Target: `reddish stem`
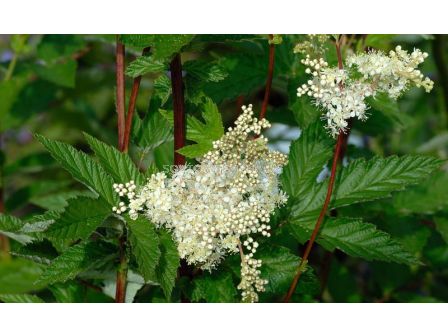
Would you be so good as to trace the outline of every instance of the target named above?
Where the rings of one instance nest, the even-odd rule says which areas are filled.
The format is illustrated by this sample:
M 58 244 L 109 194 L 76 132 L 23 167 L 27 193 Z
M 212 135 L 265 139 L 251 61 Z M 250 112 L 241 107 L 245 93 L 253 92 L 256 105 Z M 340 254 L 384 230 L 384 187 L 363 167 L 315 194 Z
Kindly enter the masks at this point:
M 125 46 L 119 41 L 117 35 L 116 56 L 116 108 L 118 116 L 118 123 L 117 127 L 118 131 L 118 149 L 123 152 L 124 150 L 125 113 L 125 76 L 124 72 L 125 66 Z M 124 232 L 119 239 L 119 254 L 120 262 L 116 278 L 116 286 L 115 303 L 124 303 L 125 301 L 127 281 L 127 267 L 126 244 L 126 233 Z
M 334 154 L 329 183 L 325 200 L 316 223 L 301 260 L 296 274 L 284 299 L 284 302 L 289 302 L 297 286 L 299 280 L 308 260 L 309 255 L 316 239 L 323 221 L 327 212 L 328 208 L 330 202 L 336 175 L 336 172 L 342 147 L 344 146 L 346 135 L 341 131 L 338 136 Z M 338 65 L 339 69 L 343 69 L 342 56 L 339 41 L 335 43 L 338 61 Z M 343 87 L 342 82 L 340 86 L 341 90 Z
M 173 59 L 170 65 L 173 102 L 174 118 L 174 165 L 184 165 L 186 162 L 186 157 L 177 152 L 177 150 L 185 146 L 185 137 L 186 133 L 185 120 L 184 99 L 181 58 L 180 54 L 176 54 Z
M 117 117 L 118 139 L 118 148 L 123 151 L 124 136 L 125 122 L 125 75 L 124 71 L 125 67 L 125 46 L 119 41 L 117 35 L 116 52 L 116 107 Z
M 124 303 L 125 301 L 127 281 L 127 268 L 126 245 L 126 236 L 124 232 L 120 238 L 119 243 L 119 248 L 120 262 L 119 267 L 117 273 L 116 281 L 116 285 L 115 302 L 118 303 Z
M 123 139 L 122 150 L 123 152 L 127 152 L 129 147 L 130 134 L 131 132 L 133 117 L 135 110 L 136 102 L 138 95 L 140 85 L 142 76 L 138 76 L 134 78 L 134 79 L 130 97 L 127 114 L 126 117 L 124 133 Z M 148 50 L 149 52 L 149 47 L 143 50 L 143 56 Z
M 303 271 L 303 266 L 307 261 L 312 248 L 322 223 L 325 217 L 330 202 L 334 184 L 339 158 L 340 151 L 344 140 L 344 133 L 340 132 L 337 139 L 331 172 L 329 183 L 325 200 L 311 236 L 310 240 L 309 240 L 302 258 L 299 264 L 298 270 L 296 274 L 285 298 L 283 302 L 289 302 L 296 288 L 298 282 Z
M 272 84 L 274 68 L 275 54 L 275 44 L 271 43 L 269 49 L 269 58 L 268 73 L 266 82 L 265 91 L 264 97 L 260 113 L 260 117 L 259 118 L 260 120 L 264 118 L 265 118 L 269 101 Z M 270 33 L 269 38 L 270 42 L 272 42 L 274 35 Z

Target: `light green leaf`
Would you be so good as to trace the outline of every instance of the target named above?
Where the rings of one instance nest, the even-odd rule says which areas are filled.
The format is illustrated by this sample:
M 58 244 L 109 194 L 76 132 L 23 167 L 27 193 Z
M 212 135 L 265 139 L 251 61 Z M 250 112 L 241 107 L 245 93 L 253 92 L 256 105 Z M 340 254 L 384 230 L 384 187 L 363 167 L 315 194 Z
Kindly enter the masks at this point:
M 149 73 L 159 72 L 163 71 L 167 69 L 167 67 L 165 63 L 159 60 L 155 60 L 152 56 L 139 56 L 133 61 L 129 64 L 126 70 L 126 75 L 134 78 Z
M 391 238 L 389 234 L 377 229 L 375 225 L 363 222 L 359 219 L 345 218 L 328 218 L 325 222 L 318 236 L 317 242 L 325 248 L 331 251 L 336 248 L 354 257 L 359 257 L 368 260 L 377 260 L 408 264 L 419 264 L 418 260 L 406 250 L 405 250 L 401 244 Z M 301 241 L 308 240 L 315 225 L 292 221 L 290 227 L 294 235 Z
M 155 270 L 160 258 L 161 254 L 159 247 L 159 238 L 156 232 L 153 224 L 149 222 L 146 218 L 141 217 L 135 220 L 127 218 L 127 223 L 129 230 L 129 240 L 132 248 L 132 252 L 135 257 L 141 274 L 145 280 L 150 280 L 155 278 Z
M 111 249 L 110 245 L 97 242 L 83 242 L 71 247 L 62 254 L 53 260 L 40 277 L 37 283 L 50 283 L 63 282 L 75 278 L 80 273 L 96 266 L 114 257 L 114 253 Z
M 84 153 L 77 150 L 72 146 L 58 141 L 48 139 L 40 135 L 36 135 L 36 137 L 50 152 L 55 159 L 76 179 L 104 198 L 110 205 L 116 205 L 119 201 L 118 195 L 114 191 L 112 186 L 114 182 L 113 180 L 98 163 Z
M 57 218 L 53 224 L 49 226 L 45 233 L 46 236 L 54 239 L 67 240 L 71 241 L 79 239 L 87 239 L 95 230 L 108 216 L 112 212 L 110 207 L 103 199 L 94 199 L 87 197 L 80 197 L 68 200 L 68 205 L 63 213 Z
M 144 176 L 140 173 L 135 165 L 127 154 L 120 152 L 115 148 L 93 137 L 86 133 L 83 133 L 89 145 L 95 153 L 104 169 L 118 182 L 127 182 L 133 179 L 137 185 L 142 184 L 145 180 Z
M 204 100 L 202 116 L 205 122 L 203 122 L 192 116 L 189 116 L 187 120 L 187 139 L 196 142 L 197 144 L 187 146 L 177 151 L 184 155 L 192 158 L 200 156 L 210 151 L 213 147 L 213 142 L 221 138 L 224 133 L 224 128 L 220 114 L 216 105 L 211 99 L 205 98 Z
M 281 179 L 283 188 L 290 197 L 296 198 L 312 188 L 316 183 L 316 179 L 323 168 L 332 157 L 333 149 L 333 141 L 325 132 L 321 124 L 317 122 L 312 124 L 304 130 L 298 139 L 292 142 L 287 165 L 283 169 Z
M 2 301 L 5 303 L 45 303 L 42 299 L 35 295 L 29 294 L 2 294 L 4 295 L 0 295 L 0 301 Z

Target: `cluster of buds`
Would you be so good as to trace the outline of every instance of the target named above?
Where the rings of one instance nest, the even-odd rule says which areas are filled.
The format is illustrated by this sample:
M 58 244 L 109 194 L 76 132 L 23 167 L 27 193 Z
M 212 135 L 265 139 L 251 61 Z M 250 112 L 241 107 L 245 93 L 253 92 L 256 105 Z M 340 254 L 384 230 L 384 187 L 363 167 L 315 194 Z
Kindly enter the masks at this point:
M 256 293 L 263 290 L 266 281 L 260 278 L 261 261 L 252 258 L 259 244 L 253 240 L 252 235 L 270 236 L 270 216 L 276 208 L 286 203 L 287 199 L 286 195 L 279 187 L 278 176 L 288 157 L 281 153 L 269 150 L 267 146 L 267 139 L 260 135 L 261 131 L 271 126 L 267 120 L 259 120 L 253 116 L 252 105 L 242 107 L 243 111 L 235 123 L 219 140 L 214 142 L 213 149 L 198 160 L 199 164 L 193 167 L 187 166 L 177 167 L 170 178 L 164 172 L 153 174 L 145 185 L 137 189 L 134 183 L 114 185 L 115 191 L 122 197 L 127 197 L 127 204 L 122 203 L 113 210 L 120 214 L 127 210 L 132 220 L 142 215 L 158 226 L 163 226 L 171 231 L 181 257 L 191 264 L 196 265 L 206 270 L 213 270 L 227 254 L 238 253 L 240 241 L 245 241 L 244 246 L 250 252 L 243 256 L 242 269 L 242 280 L 240 286 L 245 301 L 257 301 L 258 297 Z
M 313 99 L 314 103 L 325 111 L 324 117 L 327 121 L 326 127 L 334 138 L 341 132 L 346 132 L 348 124 L 348 119 L 355 117 L 363 121 L 367 119 L 366 111 L 369 107 L 366 102 L 367 97 L 374 97 L 378 93 L 385 93 L 392 98 L 395 99 L 412 86 L 423 87 L 428 92 L 433 88 L 433 82 L 422 74 L 417 68 L 428 55 L 416 49 L 410 54 L 398 46 L 387 55 L 379 51 L 372 51 L 350 56 L 344 69 L 336 67 L 329 67 L 327 62 L 322 58 L 312 59 L 308 53 L 302 62 L 306 67 L 305 72 L 311 76 L 307 83 L 297 88 L 297 96 L 307 95 Z

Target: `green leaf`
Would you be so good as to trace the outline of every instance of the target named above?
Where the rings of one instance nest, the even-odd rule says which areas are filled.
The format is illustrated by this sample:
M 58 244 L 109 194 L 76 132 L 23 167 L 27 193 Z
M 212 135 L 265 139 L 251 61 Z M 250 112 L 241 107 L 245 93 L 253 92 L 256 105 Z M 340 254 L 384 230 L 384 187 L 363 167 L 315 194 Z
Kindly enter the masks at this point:
M 297 140 L 293 141 L 290 147 L 290 151 L 287 165 L 283 169 L 281 179 L 283 188 L 290 197 L 296 198 L 308 191 L 316 184 L 316 180 L 319 174 L 332 156 L 333 140 L 328 136 L 320 123 L 316 122 L 305 129 Z
M 156 277 L 155 281 L 160 284 L 166 297 L 168 300 L 171 296 L 172 291 L 174 287 L 177 274 L 177 270 L 180 264 L 180 258 L 178 253 L 177 248 L 169 232 L 165 230 L 159 230 L 160 251 L 161 253 L 159 263 L 156 268 L 155 273 Z
M 75 278 L 79 273 L 95 267 L 102 263 L 106 260 L 114 257 L 114 254 L 111 249 L 110 245 L 97 242 L 83 242 L 69 248 L 62 254 L 53 260 L 40 277 L 38 281 L 40 283 L 50 283 L 63 282 Z
M 70 59 L 63 62 L 59 62 L 46 65 L 36 65 L 35 69 L 39 77 L 54 84 L 70 88 L 75 88 L 75 83 L 77 64 L 75 60 Z
M 198 60 L 194 60 L 192 61 L 188 61 L 183 65 L 183 69 L 187 72 L 187 76 L 191 76 L 195 79 L 202 82 L 219 82 L 227 77 L 227 73 L 224 68 L 215 62 L 209 62 Z
M 95 153 L 104 169 L 118 182 L 126 182 L 134 180 L 137 185 L 142 184 L 145 180 L 144 176 L 139 171 L 128 155 L 119 151 L 115 148 L 93 137 L 86 133 L 83 133 L 89 145 Z
M 220 273 L 207 274 L 197 278 L 194 281 L 194 286 L 192 294 L 192 301 L 197 302 L 204 300 L 209 303 L 217 303 L 219 302 L 224 303 L 237 302 L 237 296 L 238 294 L 235 286 L 232 280 L 231 274 L 222 272 L 218 272 Z
M 148 219 L 141 217 L 135 220 L 127 219 L 127 223 L 129 230 L 129 240 L 132 248 L 132 252 L 135 257 L 141 274 L 145 280 L 150 280 L 155 278 L 155 270 L 160 258 L 161 254 L 159 247 L 159 238 L 152 223 L 150 223 Z
M 448 194 L 446 191 L 446 187 L 448 184 L 448 173 L 441 171 L 433 175 L 428 179 L 422 183 L 403 192 L 394 195 L 393 200 L 393 207 L 403 213 L 430 214 L 446 209 L 448 205 Z
M 330 204 L 330 209 L 390 196 L 393 191 L 403 190 L 408 185 L 414 184 L 426 178 L 439 167 L 442 161 L 433 157 L 413 155 L 408 155 L 401 157 L 392 156 L 387 158 L 380 158 L 376 157 L 367 161 L 363 159 L 357 159 L 352 161 L 345 167 L 338 171 L 335 182 L 334 190 Z M 311 191 L 299 196 L 294 202 L 292 209 L 291 216 L 295 222 L 314 223 L 323 204 L 327 192 L 328 180 L 323 183 L 315 183 Z
M 86 43 L 81 35 L 76 35 L 49 34 L 47 34 L 49 35 L 44 35 L 37 48 L 37 56 L 44 61 L 48 63 L 54 62 L 69 58 L 77 52 L 85 47 Z
M 167 68 L 164 62 L 159 60 L 155 60 L 152 56 L 139 56 L 133 61 L 129 64 L 126 70 L 126 75 L 134 78 L 145 74 L 150 73 L 165 71 Z
M 187 46 L 191 42 L 195 35 L 183 34 L 166 34 L 162 35 L 156 34 L 158 35 L 153 35 L 152 39 L 151 48 L 154 58 L 159 59 L 166 59 L 170 58 L 173 54 L 181 51 L 183 47 Z
M 87 197 L 80 197 L 68 200 L 68 205 L 65 210 L 46 231 L 45 235 L 54 239 L 67 240 L 71 241 L 79 239 L 87 239 L 95 230 L 111 213 L 111 208 L 103 199 L 94 199 Z
M 211 99 L 205 98 L 204 100 L 202 116 L 205 122 L 203 122 L 192 116 L 189 116 L 187 120 L 187 139 L 196 142 L 196 144 L 183 147 L 178 152 L 190 158 L 194 158 L 202 155 L 213 149 L 213 142 L 221 138 L 224 133 L 224 128 L 220 114 L 216 105 Z
M 290 110 L 292 110 L 295 119 L 300 128 L 306 128 L 312 123 L 319 119 L 322 113 L 322 112 L 305 97 L 298 98 L 296 97 L 293 102 L 289 107 Z M 323 128 L 322 122 L 319 127 Z
M 40 135 L 36 135 L 36 137 L 50 152 L 55 159 L 76 179 L 101 196 L 111 205 L 116 205 L 119 201 L 118 195 L 114 191 L 112 186 L 114 182 L 113 180 L 98 163 L 84 153 L 76 150 L 73 146 L 57 141 L 48 139 Z
M 149 46 L 151 47 L 151 51 L 155 59 L 167 59 L 175 53 L 180 52 L 182 48 L 189 44 L 194 37 L 194 35 L 181 34 L 145 35 L 141 34 L 127 35 L 125 34 L 120 36 L 120 40 L 127 45 L 142 49 Z
M 42 289 L 46 285 L 45 283 L 37 284 L 36 281 L 42 273 L 43 266 L 27 260 L 17 258 L 10 261 L 4 261 L 0 262 L 0 294 L 19 294 Z
M 143 148 L 147 151 L 153 149 L 166 142 L 171 140 L 173 138 L 172 127 L 163 115 L 170 112 L 161 109 L 153 111 L 150 110 L 141 121 L 139 127 L 136 127 L 134 134 L 134 141 L 138 146 Z
M 397 100 L 391 98 L 385 93 L 378 93 L 375 97 L 368 100 L 368 104 L 374 109 L 380 112 L 386 116 L 398 129 L 402 129 L 408 126 L 413 120 L 408 114 L 401 112 Z
M 13 216 L 0 213 L 0 233 L 24 245 L 29 243 L 34 239 L 26 234 L 22 232 L 22 229 L 25 224 L 18 218 Z
M 448 244 L 448 218 L 442 217 L 438 217 L 438 216 L 434 218 L 436 229 L 440 234 L 446 243 Z
M 261 275 L 262 278 L 268 280 L 268 284 L 265 286 L 266 292 L 264 295 L 269 298 L 276 297 L 281 298 L 287 291 L 297 271 L 300 259 L 300 258 L 290 252 L 290 250 L 284 247 L 274 247 L 270 246 L 259 250 L 256 257 L 262 260 Z M 320 286 L 314 274 L 312 269 L 308 266 L 302 276 L 295 293 L 298 294 L 305 295 L 304 294 L 313 296 L 319 293 Z
M 413 256 L 399 243 L 391 238 L 389 234 L 377 229 L 375 225 L 363 222 L 359 219 L 345 218 L 327 218 L 318 236 L 317 242 L 325 248 L 331 251 L 336 248 L 354 257 L 359 257 L 368 260 L 377 260 L 408 264 L 419 264 L 418 260 Z M 298 237 L 300 241 L 308 240 L 314 227 L 314 224 L 305 224 L 298 222 L 291 222 L 291 229 L 294 235 Z M 299 230 L 295 229 L 299 226 Z
M 2 301 L 5 303 L 45 303 L 42 299 L 35 295 L 27 294 L 2 294 L 4 295 L 0 295 L 0 301 Z

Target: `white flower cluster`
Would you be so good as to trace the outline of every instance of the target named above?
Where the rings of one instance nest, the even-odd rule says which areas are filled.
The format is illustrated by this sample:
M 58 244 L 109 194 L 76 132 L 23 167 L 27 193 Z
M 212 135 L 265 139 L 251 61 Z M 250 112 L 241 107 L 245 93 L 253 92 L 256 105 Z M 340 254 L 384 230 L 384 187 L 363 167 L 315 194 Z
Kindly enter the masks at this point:
M 263 128 L 271 126 L 265 119 L 259 121 L 253 117 L 252 105 L 248 106 L 238 118 L 234 128 L 230 128 L 226 134 L 213 144 L 214 149 L 199 159 L 200 164 L 193 167 L 184 166 L 177 167 L 170 178 L 164 173 L 156 173 L 149 178 L 147 184 L 138 189 L 132 181 L 124 185 L 117 185 L 115 188 L 119 195 L 128 197 L 128 206 L 121 203 L 114 210 L 119 214 L 127 210 L 131 218 L 136 219 L 141 213 L 158 226 L 163 226 L 171 230 L 180 254 L 188 263 L 198 265 L 203 269 L 210 270 L 215 267 L 226 254 L 238 252 L 238 246 L 241 241 L 248 242 L 245 247 L 253 252 L 246 255 L 242 267 L 242 279 L 240 287 L 243 291 L 244 298 L 254 302 L 258 297 L 254 291 L 263 291 L 265 281 L 259 278 L 257 268 L 261 265 L 261 261 L 253 259 L 253 254 L 258 245 L 250 235 L 259 234 L 270 237 L 270 214 L 287 200 L 286 194 L 281 191 L 278 186 L 279 168 L 286 164 L 286 155 L 268 150 L 266 137 L 259 136 Z
M 311 75 L 312 79 L 297 89 L 297 96 L 307 95 L 313 98 L 316 105 L 326 110 L 325 118 L 327 122 L 327 128 L 333 136 L 337 136 L 340 132 L 346 132 L 348 124 L 348 119 L 355 117 L 361 120 L 367 120 L 366 111 L 368 107 L 364 99 L 370 96 L 375 96 L 376 93 L 383 92 L 395 99 L 411 86 L 424 87 L 428 93 L 433 87 L 433 82 L 422 74 L 417 68 L 428 55 L 416 49 L 410 54 L 398 46 L 387 55 L 379 51 L 374 51 L 350 56 L 347 61 L 347 69 L 341 69 L 334 67 L 328 67 L 328 63 L 321 59 L 311 59 L 309 55 L 301 61 L 306 67 L 306 73 Z M 358 77 L 355 72 L 360 73 Z

